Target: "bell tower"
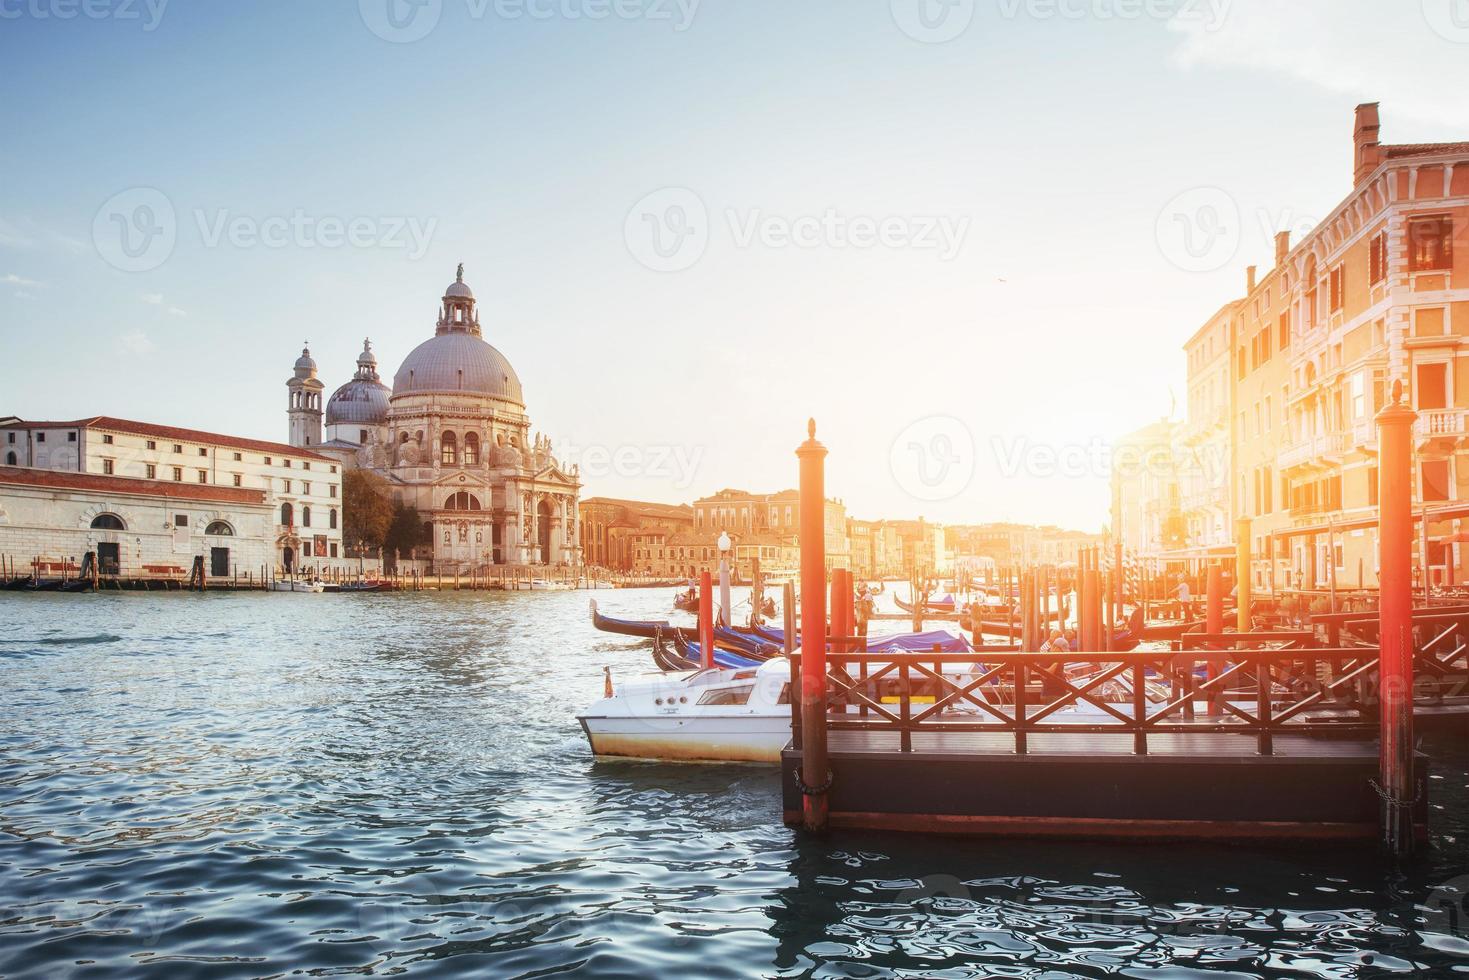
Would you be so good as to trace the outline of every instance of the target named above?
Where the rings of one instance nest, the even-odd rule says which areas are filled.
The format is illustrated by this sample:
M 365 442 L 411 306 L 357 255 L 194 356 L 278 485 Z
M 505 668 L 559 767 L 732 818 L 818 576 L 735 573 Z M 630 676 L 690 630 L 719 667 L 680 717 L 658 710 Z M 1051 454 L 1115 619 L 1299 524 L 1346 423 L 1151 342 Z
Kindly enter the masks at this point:
M 293 376 L 287 381 L 288 393 L 289 445 L 306 448 L 318 446 L 322 441 L 323 400 L 324 384 L 317 378 L 317 366 L 306 345 L 294 367 Z

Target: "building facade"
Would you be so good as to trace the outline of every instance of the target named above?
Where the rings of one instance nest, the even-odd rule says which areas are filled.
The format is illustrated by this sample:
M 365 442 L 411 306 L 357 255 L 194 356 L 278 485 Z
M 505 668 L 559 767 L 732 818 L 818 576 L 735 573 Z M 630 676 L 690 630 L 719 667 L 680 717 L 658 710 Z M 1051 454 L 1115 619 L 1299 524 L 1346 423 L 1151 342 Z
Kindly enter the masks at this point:
M 681 569 L 686 563 L 682 554 L 678 555 L 676 564 L 671 540 L 691 535 L 694 524 L 693 508 L 687 505 L 672 505 L 598 497 L 581 500 L 579 507 L 583 564 L 616 572 L 670 576 L 683 575 L 683 571 L 673 571 L 675 564 Z
M 577 529 L 580 485 L 577 469 L 557 461 L 550 438 L 533 434 L 520 380 L 507 358 L 485 340 L 474 293 L 463 279 L 463 265 L 440 299 L 433 335 L 408 354 L 394 375 L 391 388 L 382 382 L 370 341 L 365 342 L 353 377 L 320 406 L 323 387 L 309 349 L 304 351 L 287 382 L 289 431 L 293 445 L 316 448 L 347 465 L 371 470 L 388 482 L 394 503 L 418 509 L 432 537 L 434 566 L 441 574 L 493 565 L 575 565 L 581 563 L 581 537 Z
M 1415 512 L 1428 515 L 1415 540 L 1418 573 L 1439 584 L 1462 583 L 1469 572 L 1461 542 L 1466 533 L 1463 501 L 1469 486 L 1469 142 L 1390 144 L 1381 142 L 1381 114 L 1375 103 L 1355 109 L 1351 192 L 1317 225 L 1295 244 L 1284 232 L 1276 237 L 1274 268 L 1262 277 L 1247 269 L 1245 294 L 1222 309 L 1189 341 L 1190 412 L 1177 444 L 1185 451 L 1219 452 L 1218 340 L 1228 329 L 1230 337 L 1228 423 L 1231 540 L 1246 533 L 1252 545 L 1254 584 L 1317 588 L 1377 585 L 1377 413 L 1389 400 L 1398 382 L 1418 415 L 1414 480 Z M 1129 548 L 1155 554 L 1168 546 L 1146 506 L 1167 508 L 1168 486 L 1125 486 L 1124 530 Z M 1189 544 L 1217 545 L 1225 501 L 1216 483 L 1183 480 L 1182 503 Z M 1146 440 L 1162 439 L 1162 431 L 1150 426 Z
M 146 566 L 171 567 L 203 554 L 213 575 L 255 572 L 267 564 L 280 572 L 322 568 L 342 558 L 341 465 L 331 457 L 300 447 L 109 417 L 94 417 L 66 422 L 28 422 L 15 419 L 0 425 L 0 457 L 4 463 L 0 501 L 8 516 L 0 521 L 0 552 L 28 560 L 27 549 L 76 555 L 95 549 L 105 573 L 141 577 L 171 573 L 149 572 Z

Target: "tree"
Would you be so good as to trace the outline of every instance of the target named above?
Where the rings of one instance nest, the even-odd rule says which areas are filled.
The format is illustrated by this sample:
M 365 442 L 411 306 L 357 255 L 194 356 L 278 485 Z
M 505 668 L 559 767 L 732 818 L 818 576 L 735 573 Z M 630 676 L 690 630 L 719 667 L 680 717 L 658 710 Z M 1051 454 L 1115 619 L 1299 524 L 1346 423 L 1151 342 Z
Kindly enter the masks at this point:
M 361 469 L 347 469 L 343 475 L 343 538 L 350 552 L 360 556 L 375 552 L 385 545 L 394 517 L 394 508 L 388 497 L 387 484 L 381 477 Z
M 394 553 L 405 558 L 413 558 L 416 547 L 431 546 L 433 542 L 431 529 L 425 524 L 417 508 L 413 506 L 398 505 L 394 510 L 385 543 L 390 556 Z

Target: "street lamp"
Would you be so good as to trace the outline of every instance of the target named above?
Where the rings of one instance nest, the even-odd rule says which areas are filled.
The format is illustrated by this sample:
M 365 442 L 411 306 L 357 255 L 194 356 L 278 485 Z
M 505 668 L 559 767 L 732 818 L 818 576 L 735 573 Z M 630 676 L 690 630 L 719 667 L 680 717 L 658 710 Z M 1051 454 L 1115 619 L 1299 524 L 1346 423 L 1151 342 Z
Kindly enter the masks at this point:
M 722 532 L 717 543 L 720 555 L 719 575 L 721 616 L 723 624 L 726 628 L 732 627 L 730 591 L 730 571 L 728 557 L 732 544 L 727 532 Z

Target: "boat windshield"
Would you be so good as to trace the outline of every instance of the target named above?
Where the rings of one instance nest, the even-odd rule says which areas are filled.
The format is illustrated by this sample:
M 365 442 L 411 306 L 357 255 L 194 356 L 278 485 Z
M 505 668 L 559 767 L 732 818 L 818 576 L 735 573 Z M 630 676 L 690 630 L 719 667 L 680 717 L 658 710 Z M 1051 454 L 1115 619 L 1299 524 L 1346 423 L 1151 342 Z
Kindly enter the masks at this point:
M 750 697 L 754 690 L 754 684 L 747 684 L 734 687 L 723 688 L 709 691 L 703 694 L 698 701 L 699 705 L 723 706 L 744 705 L 748 703 Z

